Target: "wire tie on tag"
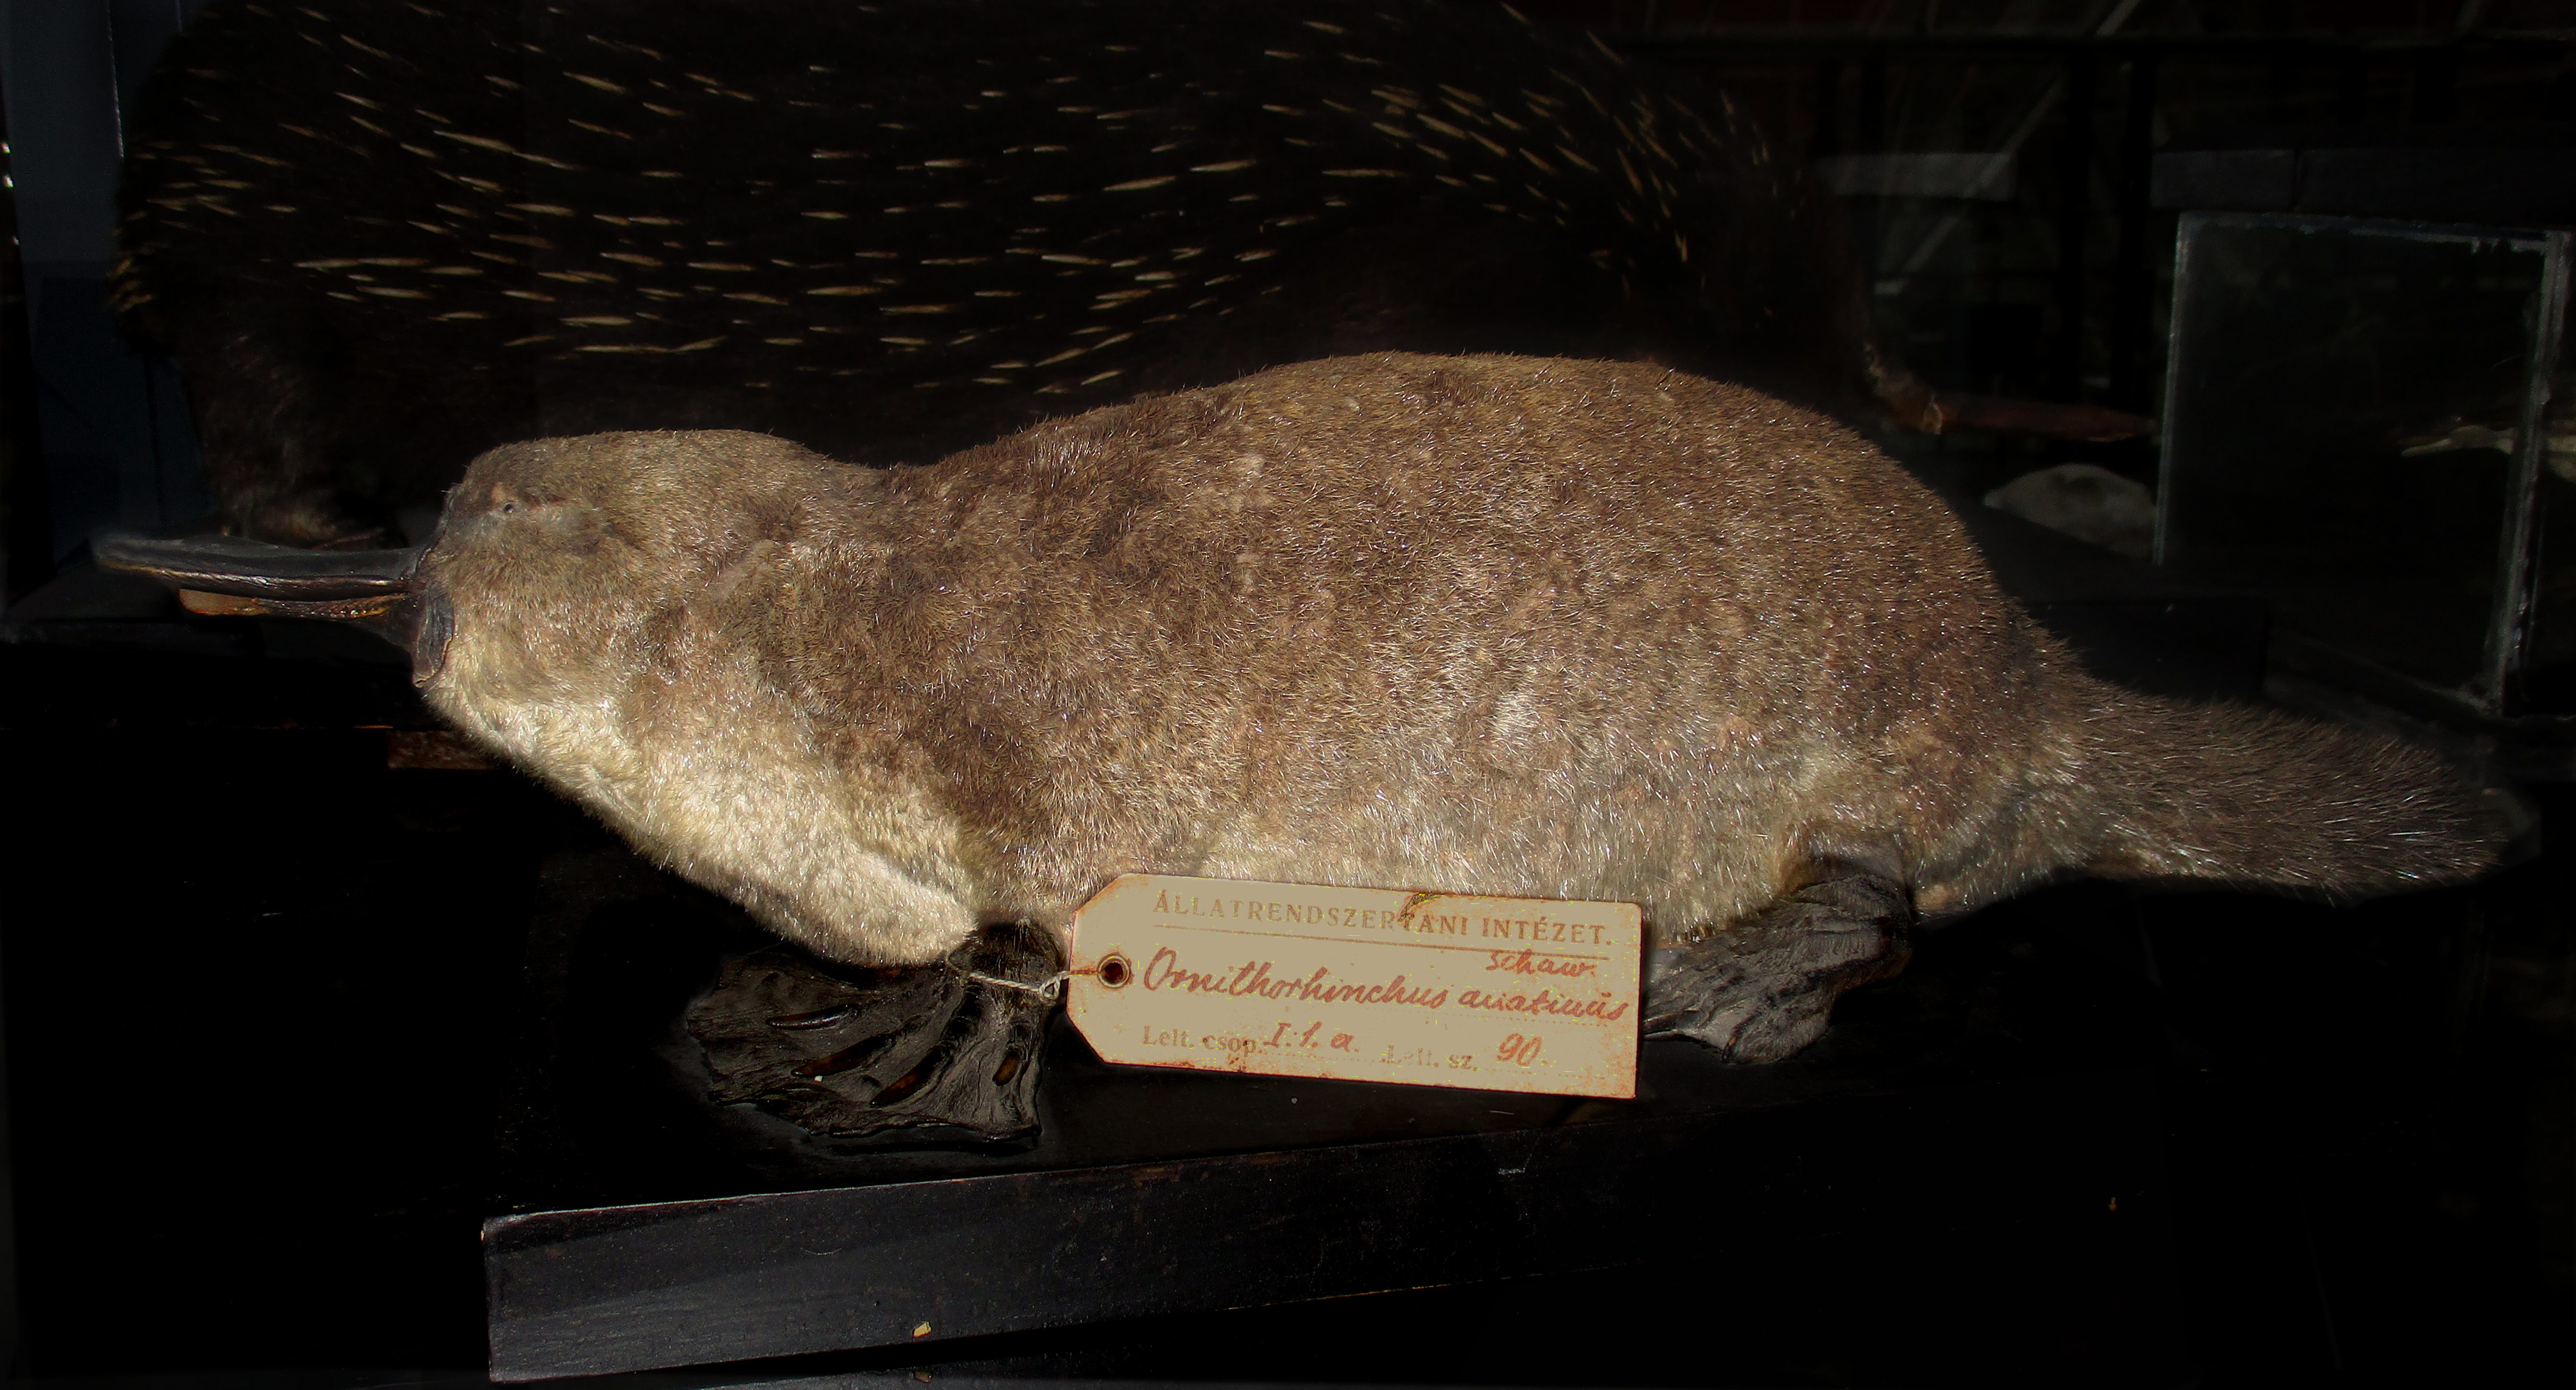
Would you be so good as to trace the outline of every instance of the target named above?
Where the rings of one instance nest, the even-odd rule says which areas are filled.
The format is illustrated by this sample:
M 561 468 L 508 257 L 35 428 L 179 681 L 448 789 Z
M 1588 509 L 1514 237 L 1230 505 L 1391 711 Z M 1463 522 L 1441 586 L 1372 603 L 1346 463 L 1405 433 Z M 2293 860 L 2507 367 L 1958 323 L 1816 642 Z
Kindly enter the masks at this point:
M 1038 996 L 1052 1002 L 1061 992 L 1063 984 L 1071 977 L 1071 971 L 1060 971 L 1035 985 L 970 971 L 961 972 L 967 980 Z

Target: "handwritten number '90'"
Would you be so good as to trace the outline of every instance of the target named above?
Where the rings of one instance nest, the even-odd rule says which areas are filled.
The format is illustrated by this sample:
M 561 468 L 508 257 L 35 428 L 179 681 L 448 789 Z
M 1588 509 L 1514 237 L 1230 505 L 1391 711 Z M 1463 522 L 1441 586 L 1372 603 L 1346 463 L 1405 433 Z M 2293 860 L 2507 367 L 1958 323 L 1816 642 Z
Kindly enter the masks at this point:
M 1526 1036 L 1513 1032 L 1504 1039 L 1498 1053 L 1498 1059 L 1526 1066 L 1533 1062 L 1538 1055 L 1541 1047 L 1541 1039 L 1535 1035 Z

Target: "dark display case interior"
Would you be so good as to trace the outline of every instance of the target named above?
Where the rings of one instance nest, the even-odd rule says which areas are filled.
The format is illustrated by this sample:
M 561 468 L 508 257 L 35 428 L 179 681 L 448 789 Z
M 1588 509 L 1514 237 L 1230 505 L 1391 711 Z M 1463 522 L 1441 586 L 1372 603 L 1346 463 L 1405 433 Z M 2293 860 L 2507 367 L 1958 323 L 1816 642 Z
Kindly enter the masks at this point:
M 0 0 L 13 256 L 0 259 L 0 409 L 9 607 L 0 622 L 8 854 L 1 910 L 0 1375 L 65 1390 L 474 1385 L 492 1376 L 605 1386 L 1155 1383 L 1654 1385 L 2565 1385 L 2576 1367 L 2576 801 L 2565 778 L 2576 689 L 2576 483 L 2564 381 L 2576 12 L 2534 0 L 2359 11 L 2148 0 L 1761 5 L 1722 0 L 1536 0 L 1518 11 L 1709 106 L 1718 94 L 1835 194 L 1879 341 L 1941 393 L 2111 409 L 2164 420 L 2162 436 L 2091 441 L 2009 430 L 1872 429 L 1959 512 L 2006 588 L 2102 677 L 2185 700 L 2286 698 L 2414 733 L 2494 772 L 2533 774 L 2511 865 L 2479 883 L 2353 905 L 2067 881 L 1921 933 L 1905 974 L 1846 998 L 1825 1041 L 1786 1064 L 1736 1068 L 1683 1040 L 1646 1044 L 1633 1102 L 1158 1071 L 1104 1064 L 1059 1017 L 1047 1037 L 1037 1136 L 1006 1146 L 869 1147 L 818 1140 L 757 1107 L 716 1105 L 682 1014 L 727 958 L 775 944 L 737 908 L 650 865 L 584 813 L 437 726 L 392 647 L 325 624 L 204 618 L 89 559 L 95 535 L 218 526 L 179 373 L 119 338 L 108 300 L 117 160 L 145 76 L 198 0 Z

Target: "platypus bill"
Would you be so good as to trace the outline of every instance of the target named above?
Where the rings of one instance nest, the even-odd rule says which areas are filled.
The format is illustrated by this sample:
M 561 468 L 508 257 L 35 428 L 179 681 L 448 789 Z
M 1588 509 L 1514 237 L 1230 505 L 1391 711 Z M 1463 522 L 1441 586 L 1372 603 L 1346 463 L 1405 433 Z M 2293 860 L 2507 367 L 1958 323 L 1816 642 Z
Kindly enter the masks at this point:
M 1961 911 L 2059 875 L 2197 879 L 2349 896 L 2462 878 L 2492 862 L 2501 819 L 2439 758 L 2375 734 L 2131 694 L 2093 679 L 1999 589 L 1945 505 L 1851 432 L 1750 391 L 1631 363 L 1393 356 L 1317 361 L 1046 424 L 922 468 L 849 467 L 777 438 L 734 432 L 608 434 L 507 445 L 475 461 L 423 555 L 298 556 L 293 574 L 237 542 L 116 542 L 100 558 L 221 596 L 194 605 L 358 618 L 410 644 L 426 699 L 459 729 L 584 804 L 646 851 L 820 956 L 858 966 L 928 969 L 935 1009 L 806 1010 L 776 1029 L 867 1016 L 867 1036 L 829 1039 L 899 1126 L 972 1111 L 983 1134 L 1029 1125 L 1022 984 L 1044 973 L 1076 907 L 1114 875 L 1137 871 L 1639 903 L 1652 933 L 1647 1032 L 1690 1036 L 1746 1063 L 1785 1058 L 1817 1038 L 1839 993 L 1900 968 L 1914 917 Z

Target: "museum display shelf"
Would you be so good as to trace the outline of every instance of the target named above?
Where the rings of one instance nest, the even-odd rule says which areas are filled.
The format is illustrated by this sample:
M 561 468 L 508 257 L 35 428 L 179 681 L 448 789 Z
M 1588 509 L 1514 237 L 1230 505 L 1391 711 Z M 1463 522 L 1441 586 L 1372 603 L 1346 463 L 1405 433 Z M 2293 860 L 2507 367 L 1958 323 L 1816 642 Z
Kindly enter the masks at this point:
M 1685 1040 L 1646 1045 L 1637 1100 L 1620 1101 L 1110 1066 L 1058 1018 L 1038 1087 L 1043 1128 L 1033 1144 L 1001 1150 L 842 1150 L 746 1106 L 711 1107 L 678 1015 L 725 951 L 760 944 L 730 908 L 604 850 L 548 864 L 533 936 L 538 1006 L 506 1124 L 505 1213 L 483 1224 L 493 1373 L 512 1379 L 735 1361 L 1588 1270 L 1637 1271 L 1688 1245 L 1701 1261 L 1758 1265 L 1783 1243 L 1974 1238 L 1972 1232 L 2079 1213 L 2100 1218 L 2089 1257 L 2152 1286 L 2168 1262 L 2153 1069 L 2160 1041 L 2144 979 L 2120 960 L 2136 930 L 2117 891 L 2078 889 L 2017 904 L 1928 937 L 1906 976 L 1846 999 L 1826 1040 L 1788 1064 L 1740 1068 Z

